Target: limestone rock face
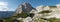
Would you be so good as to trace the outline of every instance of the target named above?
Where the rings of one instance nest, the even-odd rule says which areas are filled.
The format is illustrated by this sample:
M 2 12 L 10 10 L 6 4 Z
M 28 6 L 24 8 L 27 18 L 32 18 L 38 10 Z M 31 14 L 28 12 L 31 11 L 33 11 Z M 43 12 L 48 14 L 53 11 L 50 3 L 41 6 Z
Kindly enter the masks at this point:
M 21 13 L 22 12 L 29 13 L 32 9 L 36 9 L 32 7 L 29 3 L 26 2 L 20 5 L 19 6 L 16 10 L 16 13 Z
M 22 11 L 22 9 L 23 5 L 18 5 L 20 6 L 16 9 L 16 13 L 21 13 Z

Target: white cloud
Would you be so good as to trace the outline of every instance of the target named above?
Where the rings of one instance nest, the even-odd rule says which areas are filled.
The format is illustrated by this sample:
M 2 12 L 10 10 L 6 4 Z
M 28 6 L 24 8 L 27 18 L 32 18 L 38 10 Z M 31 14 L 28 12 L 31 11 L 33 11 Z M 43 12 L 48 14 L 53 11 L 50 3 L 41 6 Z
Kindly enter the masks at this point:
M 7 11 L 8 9 L 8 2 L 0 2 L 0 11 Z
M 56 4 L 56 6 L 60 6 L 60 4 Z

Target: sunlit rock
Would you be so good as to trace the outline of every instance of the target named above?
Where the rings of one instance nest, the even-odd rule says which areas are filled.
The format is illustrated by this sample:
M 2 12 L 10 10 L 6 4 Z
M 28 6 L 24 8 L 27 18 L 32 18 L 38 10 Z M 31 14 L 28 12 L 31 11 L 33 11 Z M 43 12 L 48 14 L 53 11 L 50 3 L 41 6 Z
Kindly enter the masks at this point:
M 30 17 L 25 18 L 23 21 L 26 22 L 32 22 L 32 18 Z

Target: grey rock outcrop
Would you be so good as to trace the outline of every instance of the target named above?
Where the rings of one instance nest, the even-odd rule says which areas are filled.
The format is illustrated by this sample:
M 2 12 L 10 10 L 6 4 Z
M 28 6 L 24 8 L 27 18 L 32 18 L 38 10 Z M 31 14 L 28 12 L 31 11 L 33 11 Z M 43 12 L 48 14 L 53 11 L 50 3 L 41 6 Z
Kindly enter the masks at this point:
M 20 12 L 29 13 L 32 9 L 37 10 L 30 5 L 32 4 L 30 4 L 26 2 L 18 6 L 17 10 L 16 8 L 16 13 L 22 13 Z

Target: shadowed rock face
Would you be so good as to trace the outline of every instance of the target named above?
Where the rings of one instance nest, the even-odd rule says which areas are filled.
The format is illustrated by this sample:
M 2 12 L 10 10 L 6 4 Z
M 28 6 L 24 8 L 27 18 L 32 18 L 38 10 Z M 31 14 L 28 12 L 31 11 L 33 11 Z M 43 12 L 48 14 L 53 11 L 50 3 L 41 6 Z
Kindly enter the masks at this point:
M 23 4 L 26 11 L 29 12 L 31 11 L 33 7 L 28 3 L 25 3 Z
M 26 2 L 20 5 L 19 6 L 16 11 L 16 13 L 21 13 L 22 12 L 29 13 L 32 9 L 36 9 L 32 7 L 29 3 Z

